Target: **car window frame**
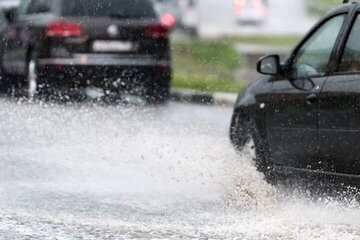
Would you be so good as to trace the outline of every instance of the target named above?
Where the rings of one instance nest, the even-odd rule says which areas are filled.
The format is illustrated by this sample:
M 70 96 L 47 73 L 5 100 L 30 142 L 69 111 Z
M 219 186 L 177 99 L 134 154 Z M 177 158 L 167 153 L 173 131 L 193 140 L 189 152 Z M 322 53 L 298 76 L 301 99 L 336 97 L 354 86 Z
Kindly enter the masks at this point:
M 341 72 L 339 71 L 341 64 L 342 59 L 345 52 L 345 49 L 351 34 L 354 26 L 358 17 L 359 17 L 360 20 L 360 9 L 358 5 L 352 15 L 351 21 L 347 30 L 346 35 L 345 35 L 339 51 L 338 53 L 339 55 L 338 60 L 334 68 L 334 72 L 333 75 L 356 75 L 360 74 L 360 69 L 357 71 L 352 71 L 344 72 L 346 71 Z
M 20 22 L 29 18 L 32 18 L 36 16 L 42 16 L 52 14 L 54 13 L 55 6 L 58 1 L 54 0 L 46 0 L 50 3 L 49 6 L 49 11 L 45 12 L 29 13 L 27 12 L 32 0 L 22 0 L 20 4 L 21 4 L 24 2 L 28 2 L 23 12 L 20 12 L 20 8 L 17 8 L 16 12 L 16 16 L 15 21 L 20 21 Z
M 51 12 L 51 0 L 31 0 L 29 6 L 28 4 L 27 13 L 26 11 L 25 15 L 31 15 L 46 14 Z M 33 6 L 34 6 L 35 3 L 39 3 L 40 1 L 44 1 L 48 3 L 48 10 L 46 11 L 39 11 L 39 7 L 37 10 L 38 11 L 29 12 L 30 7 Z M 41 5 L 36 6 L 38 7 Z
M 26 16 L 26 11 L 29 6 L 30 2 L 32 1 L 30 0 L 21 0 L 21 1 L 19 5 L 16 10 L 16 18 L 20 18 L 24 16 Z
M 338 11 L 332 14 L 328 15 L 317 23 L 306 35 L 299 43 L 291 52 L 290 56 L 285 60 L 284 69 L 286 76 L 292 79 L 304 79 L 309 78 L 324 77 L 329 76 L 333 72 L 333 68 L 334 64 L 338 62 L 340 57 L 335 57 L 339 50 L 339 45 L 341 45 L 343 40 L 343 36 L 345 31 L 348 27 L 349 23 L 349 20 L 352 20 L 352 9 L 347 10 Z M 329 62 L 327 64 L 326 70 L 324 74 L 314 76 L 298 77 L 294 77 L 292 74 L 292 67 L 295 61 L 297 55 L 301 49 L 316 32 L 326 23 L 330 20 L 341 15 L 346 15 L 344 19 L 343 25 L 340 30 L 329 58 Z

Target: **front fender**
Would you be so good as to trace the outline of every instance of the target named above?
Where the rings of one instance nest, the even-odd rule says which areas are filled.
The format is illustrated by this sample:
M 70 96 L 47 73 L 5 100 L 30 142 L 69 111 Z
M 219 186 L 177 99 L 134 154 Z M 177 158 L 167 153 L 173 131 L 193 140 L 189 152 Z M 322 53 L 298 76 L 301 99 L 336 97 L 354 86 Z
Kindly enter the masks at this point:
M 248 109 L 256 105 L 257 103 L 255 96 L 253 94 L 245 92 L 244 94 L 239 96 L 237 101 L 236 102 L 235 106 L 235 110 L 243 109 L 244 110 Z
M 261 106 L 266 106 L 270 100 L 272 83 L 266 76 L 258 81 L 255 82 L 249 86 L 246 90 L 239 94 L 238 98 L 235 104 L 234 111 L 233 115 L 239 118 L 248 118 L 252 120 L 255 124 L 261 138 L 266 139 L 266 109 Z M 234 126 L 231 127 L 234 128 Z

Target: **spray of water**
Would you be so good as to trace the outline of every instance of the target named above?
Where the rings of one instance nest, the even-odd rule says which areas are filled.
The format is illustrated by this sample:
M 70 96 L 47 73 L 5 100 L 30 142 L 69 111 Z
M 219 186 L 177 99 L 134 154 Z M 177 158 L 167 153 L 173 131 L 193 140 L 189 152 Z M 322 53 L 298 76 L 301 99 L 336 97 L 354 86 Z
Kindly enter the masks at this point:
M 184 105 L 171 103 L 164 106 L 104 106 L 88 104 L 74 104 L 67 105 L 35 103 L 27 104 L 2 101 L 0 105 L 0 194 L 0 236 L 11 239 L 51 239 L 55 238 L 64 239 L 80 238 L 93 239 L 242 239 L 359 239 L 360 213 L 357 202 L 349 199 L 346 203 L 328 198 L 314 200 L 302 192 L 289 192 L 279 187 L 270 186 L 256 170 L 247 150 L 240 154 L 235 153 L 228 140 L 227 133 L 232 109 Z

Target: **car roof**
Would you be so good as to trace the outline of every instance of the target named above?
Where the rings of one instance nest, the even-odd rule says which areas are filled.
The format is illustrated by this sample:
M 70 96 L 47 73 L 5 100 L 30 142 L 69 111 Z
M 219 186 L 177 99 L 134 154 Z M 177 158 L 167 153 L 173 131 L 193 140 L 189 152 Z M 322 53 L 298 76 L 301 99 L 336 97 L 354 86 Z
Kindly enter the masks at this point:
M 343 12 L 348 12 L 352 10 L 354 8 L 355 8 L 359 9 L 360 7 L 360 1 L 350 1 L 352 2 L 342 4 L 338 6 L 338 7 L 334 9 L 329 12 L 329 16 L 331 13 L 331 15 Z
M 356 4 L 358 3 L 352 2 L 354 3 L 350 3 L 342 4 L 336 8 L 332 10 L 327 14 L 329 15 L 333 15 L 338 13 L 347 12 L 351 11 L 355 5 Z

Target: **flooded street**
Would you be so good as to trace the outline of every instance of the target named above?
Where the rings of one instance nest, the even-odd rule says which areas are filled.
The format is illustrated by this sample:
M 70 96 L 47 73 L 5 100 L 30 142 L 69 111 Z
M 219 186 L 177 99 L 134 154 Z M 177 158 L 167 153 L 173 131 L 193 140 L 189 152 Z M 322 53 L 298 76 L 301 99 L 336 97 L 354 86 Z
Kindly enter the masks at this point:
M 2 99 L 0 105 L 0 239 L 360 239 L 360 211 L 358 202 L 349 200 L 341 202 L 325 198 L 315 200 L 298 193 L 290 193 L 267 184 L 256 170 L 246 153 L 240 156 L 235 153 L 228 139 L 228 130 L 232 109 L 172 103 L 162 106 L 135 107 L 131 106 L 100 106 L 83 103 L 70 105 L 34 103 L 17 103 L 13 101 Z

